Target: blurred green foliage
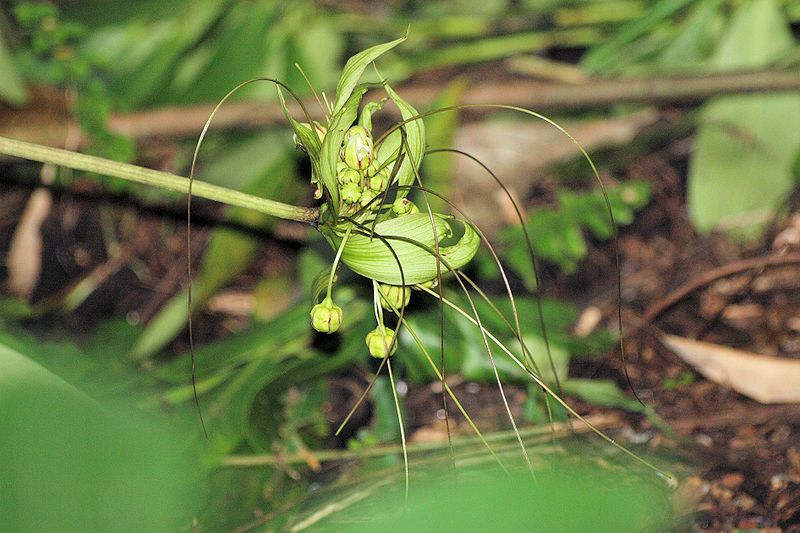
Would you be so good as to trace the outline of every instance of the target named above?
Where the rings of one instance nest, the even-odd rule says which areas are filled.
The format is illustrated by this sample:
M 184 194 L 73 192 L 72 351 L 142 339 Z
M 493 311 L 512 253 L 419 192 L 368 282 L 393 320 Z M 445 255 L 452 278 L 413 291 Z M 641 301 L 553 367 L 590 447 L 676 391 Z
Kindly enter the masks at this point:
M 164 420 L 157 422 L 144 417 L 132 402 L 107 397 L 100 402 L 36 362 L 36 358 L 51 359 L 41 351 L 58 352 L 69 357 L 73 366 L 84 356 L 75 350 L 46 348 L 30 342 L 0 338 L 0 469 L 3 481 L 0 485 L 0 528 L 4 531 L 150 531 L 181 528 L 190 523 L 197 496 L 195 484 L 204 480 L 204 470 L 196 467 L 199 455 L 183 443 L 174 420 L 169 428 Z M 35 353 L 30 358 L 24 351 Z
M 533 477 L 525 471 L 503 476 L 502 470 L 479 466 L 453 471 L 430 468 L 411 484 L 408 500 L 404 505 L 402 487 L 388 476 L 364 481 L 353 486 L 321 494 L 304 504 L 305 509 L 273 520 L 272 527 L 321 529 L 327 531 L 488 531 L 568 531 L 572 532 L 665 530 L 680 527 L 671 514 L 666 489 L 634 475 L 610 471 L 593 464 L 571 464 L 564 462 Z
M 260 469 L 217 469 L 204 481 L 201 494 L 184 501 L 188 481 L 194 481 L 228 454 L 312 455 L 326 445 L 330 421 L 323 415 L 329 396 L 328 379 L 339 372 L 372 371 L 362 343 L 371 312 L 366 295 L 343 274 L 336 297 L 348 316 L 341 334 L 329 345 L 313 335 L 308 325 L 309 298 L 305 294 L 276 317 L 255 314 L 248 327 L 197 348 L 196 373 L 200 403 L 211 437 L 206 445 L 194 419 L 166 431 L 129 414 L 139 409 L 181 419 L 192 404 L 189 353 L 173 354 L 173 340 L 183 333 L 188 312 L 183 291 L 171 298 L 144 328 L 114 316 L 93 332 L 82 332 L 80 350 L 62 328 L 41 323 L 64 318 L 11 298 L 0 298 L 0 427 L 0 467 L 21 479 L 0 496 L 0 529 L 47 529 L 59 516 L 62 529 L 157 530 L 175 524 L 186 527 L 195 508 L 207 530 L 231 529 L 253 519 L 253 510 L 274 512 L 305 496 L 307 486 L 298 480 L 314 461 Z M 68 90 L 70 110 L 91 142 L 87 150 L 121 161 L 137 158 L 135 142 L 107 128 L 111 114 L 215 102 L 237 83 L 261 74 L 281 79 L 305 97 L 311 93 L 297 63 L 314 86 L 330 96 L 345 57 L 367 46 L 395 38 L 410 25 L 409 42 L 382 57 L 381 73 L 395 83 L 442 68 L 458 69 L 470 64 L 550 51 L 583 52 L 580 66 L 586 74 L 611 77 L 706 73 L 797 64 L 797 45 L 787 26 L 800 20 L 797 4 L 772 0 L 611 0 L 392 2 L 376 12 L 310 1 L 254 2 L 207 0 L 67 0 L 57 3 L 15 2 L 0 26 L 0 99 L 16 107 L 31 102 L 25 86 L 45 86 Z M 772 214 L 797 181 L 797 95 L 759 95 L 714 100 L 700 113 L 697 143 L 689 174 L 689 209 L 699 230 L 742 225 L 730 217 Z M 500 520 L 547 519 L 546 510 L 568 507 L 575 521 L 568 526 L 618 529 L 640 521 L 652 493 L 632 483 L 566 472 L 564 479 L 549 478 L 535 490 L 520 480 L 516 491 L 478 476 L 459 493 L 449 484 L 412 487 L 415 513 L 402 516 L 403 524 L 447 528 L 462 518 L 447 509 L 483 509 L 495 528 Z M 201 156 L 203 180 L 291 202 L 305 198 L 304 171 L 287 127 L 251 134 L 236 131 L 212 135 Z M 552 370 L 531 296 L 518 299 L 524 337 L 548 384 L 558 375 L 564 391 L 600 405 L 621 407 L 656 417 L 611 382 L 570 378 L 569 359 L 600 354 L 614 343 L 614 335 L 603 331 L 578 340 L 569 331 L 579 311 L 569 302 L 544 301 Z M 598 190 L 557 191 L 555 205 L 530 208 L 526 219 L 537 256 L 568 274 L 575 271 L 587 254 L 587 239 L 608 240 L 614 232 L 603 196 Z M 195 313 L 250 266 L 264 241 L 250 233 L 223 226 L 213 229 L 194 281 Z M 479 333 L 460 314 L 444 312 L 446 369 L 472 380 L 489 381 L 494 377 Z M 352 452 L 399 440 L 390 385 L 382 376 L 370 393 L 372 419 L 349 444 Z M 616 225 L 626 226 L 651 197 L 645 182 L 631 181 L 607 190 Z M 531 291 L 537 289 L 520 227 L 507 227 L 499 235 L 503 260 Z M 441 356 L 438 306 L 415 302 L 407 318 L 436 362 Z M 403 358 L 396 357 L 398 374 L 413 386 L 436 379 L 433 371 L 408 334 L 401 334 Z M 297 258 L 296 278 L 304 290 L 331 259 L 313 239 Z M 450 188 L 451 159 L 441 155 L 425 161 L 424 171 L 438 191 Z M 451 142 L 459 117 L 444 113 L 428 123 L 432 147 Z M 355 509 L 350 516 L 329 515 L 331 523 L 387 528 L 371 510 Z M 175 197 L 101 179 L 110 190 L 168 203 Z M 233 99 L 274 102 L 274 86 L 254 83 Z M 530 420 L 547 421 L 540 389 L 532 386 L 525 413 Z M 230 208 L 225 216 L 266 232 L 274 222 Z M 475 302 L 491 331 L 507 331 L 506 323 L 486 303 Z M 56 340 L 48 344 L 30 339 L 19 324 L 26 319 Z M 185 173 L 192 145 L 175 139 L 175 164 Z M 458 103 L 463 87 L 455 82 L 431 106 Z M 523 383 L 519 368 L 497 357 L 502 378 Z M 483 280 L 497 280 L 497 273 L 483 255 L 478 272 Z M 371 504 L 386 512 L 399 508 L 397 489 L 393 499 Z M 598 496 L 590 517 L 580 504 L 585 493 Z M 269 289 L 258 303 L 268 309 L 280 291 Z M 399 464 L 398 454 L 389 452 L 374 467 Z M 206 450 L 187 467 L 185 448 Z M 285 299 L 297 300 L 290 283 L 279 282 Z M 89 486 L 103 488 L 103 500 L 89 501 Z M 426 498 L 438 503 L 442 492 L 453 500 L 425 508 Z M 126 394 L 135 406 L 107 402 Z M 496 302 L 508 320 L 512 317 L 508 303 Z M 514 348 L 516 340 L 506 332 L 500 339 Z M 59 491 L 43 502 L 44 486 Z M 12 465 L 19 449 L 31 452 Z M 685 378 L 664 385 L 681 387 Z M 565 415 L 552 405 L 555 419 Z

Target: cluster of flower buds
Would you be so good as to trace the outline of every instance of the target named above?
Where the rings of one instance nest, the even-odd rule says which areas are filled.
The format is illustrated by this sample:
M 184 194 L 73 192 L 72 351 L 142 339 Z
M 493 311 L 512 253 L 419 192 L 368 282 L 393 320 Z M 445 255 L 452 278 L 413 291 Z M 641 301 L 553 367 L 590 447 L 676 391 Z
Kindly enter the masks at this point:
M 375 157 L 372 135 L 366 127 L 359 125 L 354 125 L 346 132 L 340 154 L 340 160 L 337 166 L 337 178 L 340 188 L 340 193 L 345 213 L 353 213 L 360 207 L 370 206 L 372 210 L 378 208 L 378 202 L 372 202 L 379 194 L 385 191 L 389 184 L 389 176 L 386 169 L 382 168 Z

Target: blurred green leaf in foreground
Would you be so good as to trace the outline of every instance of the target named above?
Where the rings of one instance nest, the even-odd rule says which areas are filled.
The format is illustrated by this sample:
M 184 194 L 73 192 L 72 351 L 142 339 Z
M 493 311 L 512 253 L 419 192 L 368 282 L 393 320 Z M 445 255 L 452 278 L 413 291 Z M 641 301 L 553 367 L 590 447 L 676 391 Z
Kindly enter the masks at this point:
M 2 342 L 0 349 L 0 531 L 174 531 L 189 522 L 196 482 L 203 474 L 190 465 L 189 457 L 169 431 L 135 415 L 133 406 L 103 405 L 7 344 Z

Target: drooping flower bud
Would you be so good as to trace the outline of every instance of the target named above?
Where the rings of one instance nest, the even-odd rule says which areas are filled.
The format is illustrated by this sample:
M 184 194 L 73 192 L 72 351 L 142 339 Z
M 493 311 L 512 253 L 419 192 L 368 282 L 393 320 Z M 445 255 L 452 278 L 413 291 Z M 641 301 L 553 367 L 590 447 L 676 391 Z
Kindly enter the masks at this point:
M 371 356 L 378 358 L 384 358 L 388 355 L 392 355 L 396 348 L 396 343 L 394 342 L 395 332 L 390 328 L 384 326 L 383 329 L 379 326 L 366 335 L 365 341 Z
M 380 300 L 381 306 L 385 309 L 391 311 L 399 310 L 408 305 L 411 295 L 411 291 L 409 287 L 396 285 L 380 284 L 379 286 Z
M 341 187 L 340 193 L 342 198 L 345 203 L 351 204 L 359 202 L 362 195 L 362 190 L 358 183 L 348 183 Z
M 350 168 L 345 165 L 345 169 L 337 174 L 337 179 L 340 184 L 343 185 L 350 183 L 360 184 L 361 180 L 361 175 L 357 170 Z
M 364 170 L 372 163 L 373 157 L 373 141 L 371 135 L 368 130 L 361 126 L 352 126 L 346 133 L 344 139 L 344 145 L 342 149 L 342 159 L 349 167 L 359 170 Z
M 411 201 L 404 197 L 396 200 L 393 202 L 392 207 L 393 212 L 398 216 L 416 213 L 419 212 L 418 207 Z
M 337 331 L 341 325 L 343 316 L 343 311 L 338 305 L 334 304 L 331 298 L 326 297 L 322 302 L 313 306 L 310 314 L 312 322 L 312 327 L 317 331 L 324 333 L 332 333 Z

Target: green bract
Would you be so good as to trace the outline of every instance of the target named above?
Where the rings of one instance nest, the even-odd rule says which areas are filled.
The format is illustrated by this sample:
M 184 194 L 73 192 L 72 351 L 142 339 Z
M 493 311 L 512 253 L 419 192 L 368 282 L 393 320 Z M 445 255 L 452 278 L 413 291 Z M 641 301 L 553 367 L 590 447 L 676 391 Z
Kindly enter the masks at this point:
M 350 235 L 342 253 L 342 260 L 349 268 L 357 273 L 380 282 L 395 285 L 409 285 L 427 282 L 437 277 L 434 231 L 429 214 L 420 212 L 394 218 L 377 223 L 371 236 L 369 227 L 357 229 Z M 457 222 L 449 216 L 434 214 L 436 224 L 435 235 L 439 240 L 439 253 L 442 263 L 441 271 L 446 273 L 448 269 L 457 269 L 467 264 L 475 254 L 480 242 L 479 235 L 470 224 L 458 222 L 463 228 L 464 233 L 455 243 L 447 244 L 454 233 L 450 225 Z M 333 247 L 338 248 L 342 238 L 330 228 L 324 226 L 320 228 Z

